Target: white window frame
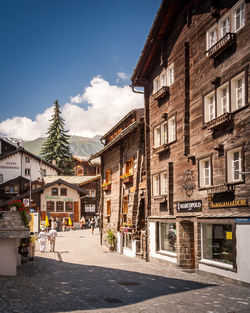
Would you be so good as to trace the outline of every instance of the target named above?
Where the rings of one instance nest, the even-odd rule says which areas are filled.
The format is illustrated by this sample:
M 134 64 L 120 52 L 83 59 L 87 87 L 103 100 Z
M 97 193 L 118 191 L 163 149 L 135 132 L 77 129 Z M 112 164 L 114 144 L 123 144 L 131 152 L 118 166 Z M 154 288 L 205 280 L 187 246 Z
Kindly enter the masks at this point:
M 217 89 L 217 116 L 223 115 L 224 114 L 230 111 L 229 102 L 230 97 L 229 90 L 229 82 L 227 82 L 227 83 L 221 86 Z M 224 90 L 226 90 L 226 95 L 224 95 Z
M 208 50 L 216 44 L 218 40 L 218 29 L 217 24 L 213 25 L 207 32 L 207 50 Z M 214 34 L 212 33 L 216 34 L 216 38 L 211 41 L 211 34 Z
M 199 187 L 202 188 L 206 188 L 211 186 L 212 184 L 212 161 L 210 155 L 209 157 L 202 159 L 199 160 Z M 206 167 L 207 163 L 210 166 Z M 208 179 L 208 182 L 206 182 L 206 179 Z
M 160 146 L 161 144 L 161 126 L 159 125 L 155 127 L 154 130 L 154 147 L 156 148 Z
M 160 77 L 158 76 L 154 79 L 153 84 L 153 93 L 155 93 L 160 90 Z
M 233 78 L 232 77 L 231 84 L 231 95 L 232 111 L 238 110 L 240 108 L 245 106 L 246 105 L 245 92 L 245 72 L 246 71 L 242 72 Z M 239 89 L 238 84 L 239 80 L 242 80 L 242 85 Z M 241 88 L 241 93 L 242 97 L 240 98 L 237 96 Z M 240 103 L 240 99 L 241 101 L 241 106 Z
M 223 38 L 226 34 L 230 32 L 231 28 L 230 15 L 230 13 L 224 16 L 223 17 L 220 21 L 219 24 L 219 39 Z M 229 22 L 225 24 L 227 25 L 224 25 L 222 24 L 226 21 L 227 21 Z M 225 33 L 224 31 L 225 28 Z
M 160 194 L 160 175 L 158 174 L 154 174 L 153 177 L 153 186 L 152 184 L 153 190 L 153 197 L 159 196 Z
M 30 176 L 30 172 L 31 174 L 30 168 L 25 168 L 25 176 Z
M 167 172 L 164 172 L 160 173 L 160 180 L 161 192 L 160 190 L 161 195 L 167 195 L 168 193 L 168 177 Z
M 25 156 L 25 163 L 30 163 L 30 157 L 29 156 Z
M 161 145 L 169 143 L 168 142 L 168 123 L 167 121 L 161 124 Z
M 172 116 L 172 117 L 168 119 L 168 143 L 170 143 L 176 141 L 176 115 Z
M 169 65 L 167 69 L 167 85 L 170 86 L 174 83 L 174 63 L 173 63 Z
M 216 117 L 215 104 L 216 106 L 215 99 L 215 92 L 213 91 L 204 97 L 204 107 L 205 119 L 205 123 L 206 123 L 212 120 Z M 213 103 L 211 100 L 213 97 Z
M 243 151 L 242 147 L 240 147 L 230 150 L 227 151 L 227 182 L 230 183 L 235 183 L 243 181 L 243 175 L 239 173 L 236 173 L 235 170 L 240 172 L 242 171 L 243 163 Z M 234 160 L 234 155 L 239 152 L 239 156 L 238 160 Z
M 232 28 L 235 33 L 241 29 L 241 28 L 245 26 L 246 12 L 246 10 L 245 1 L 239 1 L 232 9 Z M 237 16 L 237 10 L 240 9 L 240 16 L 239 14 L 240 19 L 240 23 L 239 28 L 235 28 L 237 27 L 236 23 L 237 24 L 236 20 Z M 242 8 L 243 10 L 243 11 L 241 10 Z

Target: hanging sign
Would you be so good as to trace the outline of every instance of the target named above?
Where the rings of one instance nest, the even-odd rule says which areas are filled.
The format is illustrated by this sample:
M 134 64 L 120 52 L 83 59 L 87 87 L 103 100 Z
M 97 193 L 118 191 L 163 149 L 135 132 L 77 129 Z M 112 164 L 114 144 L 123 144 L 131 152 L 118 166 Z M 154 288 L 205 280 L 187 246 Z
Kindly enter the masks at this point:
M 177 212 L 194 212 L 201 211 L 202 209 L 202 202 L 201 200 L 197 200 L 195 201 L 178 202 L 177 203 Z

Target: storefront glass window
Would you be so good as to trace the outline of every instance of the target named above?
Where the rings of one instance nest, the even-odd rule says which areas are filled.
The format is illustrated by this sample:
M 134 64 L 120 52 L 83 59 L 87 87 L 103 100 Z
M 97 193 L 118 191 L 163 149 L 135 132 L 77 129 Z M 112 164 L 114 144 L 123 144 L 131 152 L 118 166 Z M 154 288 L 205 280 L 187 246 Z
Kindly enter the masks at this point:
M 132 233 L 124 233 L 123 242 L 123 246 L 127 248 L 132 249 Z
M 205 259 L 228 264 L 233 264 L 233 252 L 232 254 L 233 247 L 232 240 L 233 236 L 232 229 L 232 224 L 207 224 L 203 223 L 203 258 Z
M 159 223 L 159 250 L 161 251 L 172 252 L 176 252 L 176 223 Z

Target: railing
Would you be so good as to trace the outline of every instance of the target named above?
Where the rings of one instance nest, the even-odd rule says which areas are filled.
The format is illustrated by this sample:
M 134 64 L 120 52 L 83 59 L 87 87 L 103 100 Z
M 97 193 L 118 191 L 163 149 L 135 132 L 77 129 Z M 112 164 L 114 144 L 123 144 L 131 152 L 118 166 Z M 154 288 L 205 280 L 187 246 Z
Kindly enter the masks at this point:
M 213 58 L 217 56 L 225 49 L 229 46 L 236 41 L 236 34 L 234 33 L 226 33 L 226 35 L 222 38 L 208 50 L 206 52 L 208 57 L 213 57 Z
M 159 154 L 165 151 L 168 151 L 170 149 L 169 144 L 164 144 L 158 147 L 154 148 L 153 147 L 153 152 L 157 154 Z
M 216 127 L 223 124 L 227 123 L 233 120 L 233 114 L 228 112 L 224 114 L 206 123 L 205 122 L 205 127 L 206 127 L 211 130 Z
M 154 100 L 158 100 L 162 98 L 169 93 L 169 88 L 168 86 L 164 86 L 156 92 L 153 96 Z

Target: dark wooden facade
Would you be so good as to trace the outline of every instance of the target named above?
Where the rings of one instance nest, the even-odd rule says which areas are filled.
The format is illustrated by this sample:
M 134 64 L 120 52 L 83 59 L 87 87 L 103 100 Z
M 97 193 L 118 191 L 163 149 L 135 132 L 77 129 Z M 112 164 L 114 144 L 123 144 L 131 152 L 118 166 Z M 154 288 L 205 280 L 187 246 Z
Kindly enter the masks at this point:
M 243 272 L 249 273 L 249 267 L 240 269 L 241 260 L 245 255 L 236 242 L 240 237 L 246 238 L 249 234 L 250 210 L 249 206 L 250 196 L 250 149 L 249 106 L 248 102 L 249 86 L 249 24 L 250 4 L 243 1 L 186 1 L 185 6 L 182 1 L 162 1 L 161 5 L 140 58 L 131 79 L 133 86 L 144 87 L 145 101 L 145 121 L 150 127 L 146 126 L 147 178 L 147 210 L 149 217 L 149 243 L 151 259 L 164 260 L 170 264 L 189 269 L 197 268 L 204 271 L 213 272 L 236 279 L 246 281 Z M 215 259 L 215 231 L 220 229 L 223 233 L 225 244 L 230 246 L 230 251 L 222 252 L 218 246 L 218 254 L 227 254 L 231 261 Z M 176 239 L 174 249 L 169 242 L 169 231 L 174 226 Z M 207 248 L 210 252 L 205 252 L 208 242 L 206 233 L 211 232 L 211 247 Z M 164 248 L 163 237 L 168 242 Z M 248 227 L 243 231 L 242 222 Z
M 137 249 L 138 254 L 143 251 L 143 233 L 145 229 L 144 210 L 144 202 L 146 182 L 144 172 L 144 128 L 143 117 L 144 113 L 143 109 L 138 109 L 130 112 L 106 134 L 101 138 L 105 143 L 104 148 L 99 152 L 91 157 L 95 158 L 101 155 L 101 163 L 102 167 L 101 178 L 101 187 L 100 222 L 101 230 L 105 236 L 107 229 L 111 229 L 120 237 L 121 247 L 117 249 L 122 253 L 125 249 L 132 250 L 132 240 L 138 240 Z

